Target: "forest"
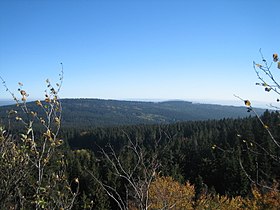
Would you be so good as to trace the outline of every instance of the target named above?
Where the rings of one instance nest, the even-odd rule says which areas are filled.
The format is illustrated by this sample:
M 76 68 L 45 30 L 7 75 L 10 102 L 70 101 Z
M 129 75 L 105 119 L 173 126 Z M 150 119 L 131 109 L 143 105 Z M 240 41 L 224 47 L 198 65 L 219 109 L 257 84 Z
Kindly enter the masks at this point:
M 266 185 L 272 185 L 280 178 L 279 157 L 271 158 L 270 154 L 279 154 L 279 148 L 270 142 L 270 138 L 256 117 L 251 117 L 242 119 L 229 119 L 189 122 L 166 125 L 144 125 L 107 128 L 98 128 L 81 132 L 77 130 L 70 135 L 68 131 L 63 131 L 72 152 L 68 160 L 72 160 L 69 169 L 70 177 L 79 177 L 81 194 L 87 199 L 92 200 L 99 210 L 107 201 L 110 209 L 117 209 L 105 193 L 104 198 L 100 200 L 99 187 L 94 181 L 94 177 L 99 177 L 102 182 L 110 185 L 124 196 L 125 192 L 123 187 L 127 185 L 124 179 L 114 176 L 115 169 L 108 168 L 108 159 L 100 151 L 102 147 L 109 156 L 114 152 L 120 161 L 121 159 L 125 171 L 130 171 L 137 164 L 135 154 L 126 149 L 126 145 L 139 145 L 139 152 L 144 156 L 143 165 L 151 170 L 157 163 L 156 174 L 160 177 L 172 177 L 173 183 L 176 179 L 179 184 L 190 183 L 195 188 L 194 200 L 199 198 L 203 195 L 214 195 L 227 196 L 227 198 L 246 197 L 253 197 L 252 190 L 254 185 L 250 179 L 259 181 L 254 183 L 259 186 Z M 271 126 L 271 130 L 277 139 L 280 137 L 279 128 L 280 121 L 278 112 L 267 112 L 262 116 L 262 121 Z M 141 166 L 132 175 L 137 177 L 138 181 L 146 176 L 138 174 Z M 264 153 L 257 145 L 261 145 L 268 150 L 268 154 Z M 268 210 L 273 207 L 265 203 L 261 210 L 266 204 Z M 128 195 L 130 199 L 134 200 L 132 195 Z
M 48 157 L 44 177 L 48 179 L 56 174 L 63 173 L 67 182 L 70 193 L 76 192 L 71 208 L 78 209 L 208 209 L 277 209 L 280 197 L 277 183 L 280 179 L 279 154 L 279 148 L 271 141 L 270 137 L 257 117 L 245 117 L 247 118 L 180 122 L 171 124 L 137 125 L 127 125 L 111 127 L 100 127 L 84 128 L 80 126 L 61 128 L 59 138 L 63 139 L 64 143 L 58 147 L 55 155 Z M 279 130 L 280 120 L 278 112 L 267 111 L 261 116 L 262 120 L 277 140 L 280 136 Z M 6 207 L 12 205 L 27 205 L 26 209 L 31 208 L 34 204 L 21 201 L 17 192 L 10 189 L 9 193 L 11 197 L 5 194 L 5 188 L 1 189 L 1 202 L 6 203 Z M 27 197 L 31 196 L 29 187 L 25 184 L 34 181 L 33 173 L 29 172 L 24 177 L 29 176 L 30 181 L 23 181 L 20 193 Z M 38 209 L 50 209 L 47 205 L 51 196 L 45 193 L 45 205 L 40 204 Z M 138 191 L 149 192 L 149 196 L 143 197 L 136 196 Z M 22 173 L 11 167 L 9 173 Z M 50 193 L 65 191 L 52 188 Z M 63 167 L 58 164 L 60 158 L 64 168 L 63 170 L 56 167 Z M 8 136 L 2 132 L 2 137 Z M 13 167 L 20 163 L 15 162 Z M 20 122 L 13 121 L 15 125 Z M 5 160 L 2 155 L 1 161 Z M 48 180 L 45 184 L 50 184 Z M 149 186 L 149 190 L 144 188 Z
M 244 111 L 243 107 L 231 106 L 226 106 L 211 104 L 202 104 L 185 101 L 174 101 L 152 102 L 127 101 L 115 100 L 88 99 L 61 99 L 61 103 L 63 104 L 63 119 L 62 117 L 63 128 L 67 127 L 71 128 L 76 127 L 90 128 L 91 127 L 106 127 L 124 125 L 153 124 L 166 124 L 184 121 L 195 121 L 213 119 L 234 118 L 250 116 L 253 113 L 245 112 Z M 0 119 L 5 120 L 7 111 L 12 109 L 18 111 L 21 109 L 15 106 L 0 106 Z M 37 112 L 42 113 L 42 110 L 33 102 L 29 102 L 28 107 Z M 257 109 L 255 110 L 258 114 L 262 114 L 266 110 L 262 109 Z
M 3 85 L 13 98 L 17 105 L 1 107 L 0 140 L 0 197 L 1 209 L 61 209 L 115 209 L 130 210 L 183 209 L 253 209 L 279 209 L 280 203 L 279 183 L 280 179 L 280 118 L 279 111 L 267 110 L 260 115 L 250 102 L 237 96 L 244 104 L 243 112 L 249 114 L 245 117 L 192 120 L 184 120 L 149 123 L 144 123 L 134 118 L 122 122 L 126 115 L 119 115 L 118 123 L 105 127 L 101 120 L 96 123 L 84 119 L 89 110 L 104 110 L 108 105 L 108 101 L 89 101 L 93 103 L 103 103 L 102 107 L 90 109 L 90 105 L 84 101 L 74 101 L 81 110 L 82 116 L 69 116 L 75 106 L 67 104 L 70 100 L 60 100 L 58 95 L 63 81 L 63 68 L 59 82 L 54 87 L 50 81 L 46 80 L 45 100 L 28 102 L 29 94 L 25 91 L 23 83 L 19 83 L 19 97 L 12 93 L 2 79 Z M 266 92 L 273 91 L 277 93 L 280 87 L 276 81 L 271 78 L 277 88 L 264 82 L 256 68 L 258 68 L 266 73 L 270 72 L 270 66 L 266 65 L 254 64 L 257 75 L 263 83 L 258 83 Z M 148 113 L 143 103 L 132 104 L 139 115 Z M 114 102 L 120 113 L 133 108 Z M 172 115 L 162 107 L 161 116 Z M 160 104 L 169 108 L 174 106 L 174 102 Z M 274 62 L 278 62 L 278 54 L 273 54 Z M 157 104 L 147 104 L 156 111 Z M 182 110 L 191 105 L 191 103 L 184 103 Z M 198 106 L 192 106 L 192 113 Z M 73 121 L 67 124 L 67 117 Z M 218 107 L 211 105 L 206 109 Z M 66 109 L 64 114 L 64 101 Z M 110 119 L 115 120 L 116 115 Z

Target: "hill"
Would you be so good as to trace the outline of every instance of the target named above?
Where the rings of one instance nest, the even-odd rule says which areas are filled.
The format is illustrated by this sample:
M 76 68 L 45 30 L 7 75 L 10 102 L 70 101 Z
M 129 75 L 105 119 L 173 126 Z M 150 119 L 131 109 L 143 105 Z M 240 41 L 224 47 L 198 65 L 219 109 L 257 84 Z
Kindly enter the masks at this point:
M 0 99 L 0 106 L 2 106 L 14 104 L 14 101 L 12 100 L 4 100 Z
M 185 121 L 196 121 L 213 119 L 234 118 L 245 117 L 250 115 L 244 107 L 225 106 L 209 104 L 200 104 L 184 101 L 147 102 L 127 101 L 93 99 L 62 99 L 63 113 L 63 127 L 80 127 L 103 126 L 132 125 L 139 124 L 152 124 L 165 123 L 163 124 Z M 4 106 L 0 107 L 0 113 L 1 117 L 5 116 L 6 112 L 5 110 L 13 108 L 11 104 L 10 106 Z M 31 102 L 27 105 L 33 108 L 31 109 L 36 109 L 35 102 Z M 264 110 L 258 108 L 258 112 L 262 113 Z

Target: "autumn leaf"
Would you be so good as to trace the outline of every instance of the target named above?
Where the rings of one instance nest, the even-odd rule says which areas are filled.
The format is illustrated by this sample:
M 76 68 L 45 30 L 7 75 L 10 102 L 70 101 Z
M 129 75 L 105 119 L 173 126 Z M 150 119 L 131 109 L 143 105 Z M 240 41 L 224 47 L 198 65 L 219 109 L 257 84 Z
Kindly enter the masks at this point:
M 268 87 L 266 87 L 265 90 L 266 91 L 268 92 L 271 91 L 272 88 Z
M 57 117 L 56 116 L 54 120 L 57 125 L 61 124 L 60 123 L 60 119 Z
M 26 94 L 26 91 L 22 90 L 20 90 L 20 94 L 23 96 L 27 95 Z
M 42 106 L 42 104 L 40 100 L 37 100 L 36 103 L 36 105 L 41 106 Z
M 276 62 L 278 61 L 278 54 L 274 53 L 273 56 L 273 61 Z
M 46 97 L 45 100 L 45 102 L 50 103 L 51 101 L 49 97 Z
M 251 102 L 249 100 L 245 100 L 244 102 L 246 106 L 250 107 L 251 106 Z
M 43 124 L 45 124 L 45 120 L 42 118 L 40 118 L 40 122 Z
M 176 181 L 171 177 L 158 177 L 158 175 L 152 183 L 149 189 L 149 195 L 150 205 L 151 209 L 192 209 L 193 203 L 193 199 L 195 195 L 195 191 L 194 186 L 187 182 L 184 184 L 182 184 Z
M 17 116 L 16 119 L 17 121 L 21 121 L 22 119 L 22 118 Z
M 37 115 L 37 113 L 32 111 L 29 113 L 34 117 L 38 116 Z

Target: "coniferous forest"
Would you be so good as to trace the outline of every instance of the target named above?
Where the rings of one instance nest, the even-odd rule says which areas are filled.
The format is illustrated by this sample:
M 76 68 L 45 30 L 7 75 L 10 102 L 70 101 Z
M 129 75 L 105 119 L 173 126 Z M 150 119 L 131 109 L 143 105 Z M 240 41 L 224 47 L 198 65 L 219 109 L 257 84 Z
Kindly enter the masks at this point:
M 71 115 L 72 106 L 66 103 L 66 115 L 63 114 L 63 102 L 58 96 L 63 79 L 63 67 L 59 82 L 54 87 L 50 81 L 46 79 L 47 87 L 44 101 L 27 102 L 29 95 L 24 89 L 23 83 L 19 83 L 19 98 L 11 92 L 10 93 L 17 105 L 1 107 L 0 146 L 0 199 L 1 209 L 105 209 L 238 209 L 279 209 L 280 203 L 279 183 L 280 179 L 280 116 L 278 111 L 267 110 L 261 114 L 252 106 L 250 101 L 238 97 L 245 105 L 243 112 L 251 114 L 243 117 L 214 118 L 197 120 L 191 119 L 187 121 L 180 119 L 180 115 L 198 112 L 203 116 L 201 111 L 190 103 L 184 103 L 172 102 L 165 103 L 160 107 L 151 103 L 146 107 L 142 103 L 122 104 L 115 102 L 112 114 L 106 115 L 104 108 L 113 107 L 105 101 L 89 101 L 104 104 L 100 107 L 94 106 L 100 118 L 104 115 L 107 119 L 98 123 L 92 123 L 93 119 L 86 118 L 90 106 L 81 99 L 80 110 Z M 266 83 L 256 83 L 268 91 L 279 91 Z M 218 113 L 214 109 L 222 110 L 220 106 L 210 105 L 203 108 Z M 117 121 L 104 126 L 104 122 L 108 122 L 109 116 Z M 259 64 L 254 66 L 265 72 L 270 71 Z M 127 117 L 134 113 L 131 109 L 137 110 L 136 117 Z M 278 54 L 273 54 L 274 62 L 278 62 Z M 4 87 L 10 91 L 4 80 L 2 80 Z M 182 112 L 189 107 L 192 112 Z M 149 123 L 140 120 L 144 117 Z M 75 100 L 75 105 L 79 104 L 79 100 Z M 172 112 L 174 116 L 175 122 L 172 121 Z M 175 109 L 174 103 L 180 106 Z M 82 113 L 79 118 L 76 113 Z M 231 107 L 228 111 L 235 109 Z
M 47 203 L 56 201 L 47 200 L 50 196 L 45 188 L 49 187 L 50 193 L 60 193 L 55 196 L 68 193 L 60 186 L 59 173 L 67 184 L 69 201 L 71 209 L 199 209 L 276 209 L 279 202 L 279 193 L 275 190 L 280 177 L 279 156 L 279 147 L 272 142 L 270 136 L 258 118 L 253 116 L 243 118 L 181 122 L 166 124 L 151 124 L 123 125 L 106 127 L 102 126 L 86 127 L 77 125 L 72 127 L 61 127 L 59 137 L 64 140 L 62 144 L 55 142 L 52 132 L 49 126 L 46 133 L 43 128 L 37 127 L 40 132 L 33 134 L 37 136 L 44 135 L 51 143 L 49 149 L 54 143 L 59 145 L 52 156 L 47 155 L 42 163 L 46 165 L 44 176 L 48 181 L 39 188 L 43 191 L 42 201 L 23 202 L 18 196 L 23 195 L 28 199 L 30 184 L 36 179 L 30 171 L 26 174 L 24 173 L 29 167 L 14 171 L 19 163 L 14 162 L 10 172 L 23 174 L 23 178 L 28 177 L 29 181 L 17 180 L 21 184 L 20 193 L 11 188 L 9 192 L 2 188 L 1 195 L 1 201 L 7 206 L 26 206 L 22 209 L 33 208 L 37 202 L 37 209 L 48 209 Z M 262 122 L 268 127 L 275 139 L 279 139 L 280 135 L 279 130 L 280 120 L 278 112 L 265 111 L 261 118 Z M 20 126 L 23 119 L 16 119 L 13 123 L 16 129 L 23 129 L 14 131 L 11 126 L 11 133 L 24 133 L 26 126 Z M 20 146 L 19 153 L 32 149 L 32 145 L 28 143 Z M 7 135 L 2 127 L 2 147 Z M 53 178 L 58 179 L 59 183 L 53 183 L 48 179 Z M 27 139 L 30 133 L 26 133 L 26 137 L 22 134 L 21 139 Z M 44 106 L 40 102 L 36 102 L 38 106 Z M 62 171 L 56 167 L 64 167 Z M 37 158 L 44 158 L 43 154 Z M 59 188 L 52 188 L 52 184 Z M 6 159 L 2 157 L 2 163 Z M 28 166 L 28 160 L 24 160 Z M 57 162 L 63 162 L 62 166 Z M 21 165 L 23 160 L 19 160 Z
M 144 165 L 149 168 L 155 156 L 158 164 L 156 175 L 160 177 L 171 177 L 182 185 L 187 182 L 193 185 L 195 189 L 194 199 L 204 195 L 219 195 L 231 198 L 238 196 L 247 197 L 253 197 L 252 191 L 254 184 L 251 180 L 255 180 L 255 184 L 261 184 L 272 186 L 274 181 L 279 180 L 280 169 L 279 164 L 279 148 L 270 142 L 270 138 L 256 117 L 250 117 L 242 119 L 230 119 L 189 122 L 166 125 L 144 125 L 108 128 L 97 128 L 81 132 L 80 130 L 63 131 L 71 150 L 69 154 L 69 177 L 79 177 L 81 198 L 92 200 L 98 209 L 102 209 L 104 205 L 111 209 L 117 208 L 116 204 L 104 193 L 100 195 L 100 188 L 93 177 L 98 177 L 103 182 L 115 188 L 125 196 L 126 180 L 114 175 L 116 172 L 114 168 L 108 168 L 108 160 L 100 150 L 100 148 L 104 149 L 108 155 L 113 155 L 110 149 L 111 146 L 118 159 L 129 172 L 136 164 L 135 154 L 131 154 L 124 148 L 128 145 L 138 145 L 142 154 L 149 163 L 144 161 Z M 267 112 L 261 117 L 267 125 L 275 125 L 270 128 L 275 137 L 279 139 L 279 125 L 280 121 L 278 112 Z M 267 149 L 267 154 L 257 145 L 261 145 Z M 136 170 L 133 176 L 142 177 Z M 271 158 L 270 154 L 276 154 L 275 158 Z M 267 209 L 273 208 L 268 205 Z M 272 202 L 272 206 L 277 204 Z M 80 200 L 81 204 L 85 201 Z
M 280 56 L 279 52 L 280 23 L 280 0 L 223 0 L 79 0 L 0 0 L 0 210 L 280 210 Z

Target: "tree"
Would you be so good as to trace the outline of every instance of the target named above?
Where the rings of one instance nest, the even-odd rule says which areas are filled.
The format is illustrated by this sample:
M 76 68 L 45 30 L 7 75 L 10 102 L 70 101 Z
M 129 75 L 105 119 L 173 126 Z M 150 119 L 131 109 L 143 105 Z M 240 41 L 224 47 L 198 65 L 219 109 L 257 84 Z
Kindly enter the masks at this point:
M 257 186 L 253 186 L 252 189 L 252 197 L 250 198 L 244 199 L 244 202 L 248 210 L 249 209 L 260 210 L 264 209 L 275 210 L 279 209 L 280 203 L 280 192 L 277 190 L 278 186 L 274 185 L 273 187 L 272 185 L 272 190 L 266 191 L 266 192 L 257 188 Z
M 241 134 L 237 134 L 241 141 L 239 149 L 239 161 L 240 165 L 248 179 L 257 186 L 262 187 L 273 190 L 277 190 L 273 186 L 275 181 L 279 182 L 278 177 L 272 177 L 266 173 L 265 167 L 269 164 L 275 166 L 275 170 L 279 171 L 280 165 L 280 147 L 279 134 L 277 135 L 279 128 L 279 112 L 280 108 L 270 103 L 270 108 L 276 109 L 276 112 L 274 113 L 275 117 L 273 121 L 269 121 L 269 118 L 265 117 L 270 113 L 266 112 L 262 117 L 257 113 L 249 100 L 245 100 L 238 96 L 237 97 L 244 102 L 249 112 L 253 112 L 256 116 L 259 122 L 259 126 L 255 129 L 261 130 L 261 126 L 266 133 L 261 135 L 263 139 L 259 139 L 257 135 L 255 138 L 247 139 Z M 278 54 L 274 53 L 272 57 L 273 60 L 271 62 L 267 61 L 260 50 L 261 62 L 253 62 L 253 67 L 259 81 L 256 85 L 263 87 L 266 92 L 273 92 L 277 95 L 276 102 L 280 102 L 280 85 L 277 79 L 276 72 L 273 70 L 277 68 L 280 69 L 280 63 L 279 59 Z M 253 161 L 253 166 L 252 163 L 249 167 L 244 165 L 244 160 L 245 156 Z
M 119 153 L 110 143 L 105 147 L 100 147 L 100 151 L 105 162 L 107 173 L 109 180 L 105 180 L 88 170 L 90 174 L 116 204 L 119 209 L 139 209 L 146 210 L 150 207 L 149 192 L 151 184 L 154 179 L 156 174 L 160 168 L 159 155 L 164 149 L 164 147 L 160 147 L 159 143 L 161 139 L 161 136 L 158 140 L 150 139 L 150 147 L 144 145 L 144 140 L 136 136 L 134 142 L 128 134 L 123 131 L 124 135 L 126 136 L 127 142 L 123 147 L 121 147 Z
M 19 88 L 18 89 L 20 100 L 15 94 L 11 92 L 2 78 L 3 85 L 13 98 L 16 104 L 13 110 L 10 110 L 8 114 L 8 127 L 0 126 L 0 183 L 1 187 L 0 194 L 0 201 L 2 209 L 72 209 L 79 187 L 79 180 L 75 179 L 71 182 L 77 184 L 74 190 L 67 178 L 66 165 L 62 148 L 63 140 L 59 138 L 59 133 L 61 125 L 61 120 L 62 106 L 58 95 L 62 86 L 63 78 L 63 66 L 61 67 L 60 82 L 53 86 L 49 80 L 46 80 L 46 86 L 45 97 L 44 101 L 36 100 L 37 109 L 32 111 L 29 107 L 30 103 L 34 102 L 27 103 L 29 95 L 24 88 L 23 84 L 19 82 Z M 17 124 L 19 129 L 16 133 L 12 127 Z
M 194 200 L 195 194 L 195 190 L 194 186 L 187 182 L 183 185 L 176 181 L 171 177 L 164 177 L 156 176 L 156 177 L 152 183 L 151 183 L 149 191 L 150 197 L 150 209 L 163 209 L 161 210 L 168 209 L 193 209 Z

